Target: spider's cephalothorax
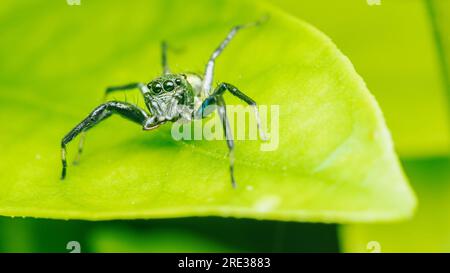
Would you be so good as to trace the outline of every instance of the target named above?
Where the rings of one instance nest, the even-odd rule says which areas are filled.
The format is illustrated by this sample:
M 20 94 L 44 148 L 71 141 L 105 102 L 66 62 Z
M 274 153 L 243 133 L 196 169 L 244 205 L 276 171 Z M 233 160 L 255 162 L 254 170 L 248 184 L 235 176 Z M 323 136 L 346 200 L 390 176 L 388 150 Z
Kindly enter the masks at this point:
M 67 166 L 66 157 L 66 146 L 72 139 L 81 134 L 78 152 L 78 158 L 81 154 L 85 135 L 84 133 L 113 114 L 117 114 L 138 124 L 145 130 L 152 130 L 167 122 L 174 122 L 180 119 L 189 121 L 193 119 L 202 119 L 209 115 L 208 109 L 216 108 L 222 122 L 227 144 L 229 151 L 231 180 L 234 188 L 236 184 L 234 174 L 234 142 L 226 112 L 226 106 L 223 94 L 228 91 L 254 108 L 261 139 L 265 140 L 265 136 L 260 127 L 260 119 L 255 102 L 231 84 L 225 83 L 219 84 L 216 89 L 212 91 L 212 86 L 215 62 L 217 58 L 239 30 L 251 26 L 259 25 L 263 20 L 244 25 L 234 26 L 227 36 L 213 53 L 207 63 L 203 77 L 193 74 L 172 74 L 169 69 L 166 56 L 167 48 L 166 43 L 162 44 L 162 55 L 163 75 L 147 83 L 132 83 L 125 85 L 106 88 L 105 96 L 111 92 L 139 88 L 149 112 L 134 104 L 118 101 L 108 101 L 95 108 L 84 120 L 75 127 L 61 141 L 62 155 L 62 173 L 61 178 L 65 179 Z
M 188 80 L 186 74 L 166 74 L 150 82 L 145 86 L 141 86 L 141 88 L 145 102 L 152 116 L 144 125 L 144 129 L 148 130 L 152 129 L 161 124 L 170 121 L 174 122 L 181 118 L 189 120 L 191 119 L 195 104 L 195 93 L 194 89 Z

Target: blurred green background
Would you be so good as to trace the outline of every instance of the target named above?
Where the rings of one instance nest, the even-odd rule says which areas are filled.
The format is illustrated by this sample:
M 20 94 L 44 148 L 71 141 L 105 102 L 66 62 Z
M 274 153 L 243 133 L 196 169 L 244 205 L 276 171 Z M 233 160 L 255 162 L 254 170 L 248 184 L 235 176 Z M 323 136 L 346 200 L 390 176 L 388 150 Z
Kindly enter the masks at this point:
M 370 5 L 364 0 L 349 0 L 339 1 L 323 0 L 313 1 L 275 0 L 270 2 L 293 16 L 307 21 L 331 37 L 343 53 L 348 56 L 375 96 L 383 111 L 405 170 L 419 199 L 419 209 L 412 220 L 396 224 L 345 225 L 298 223 L 209 217 L 153 220 L 90 222 L 84 221 L 61 221 L 40 219 L 0 218 L 0 252 L 70 252 L 65 248 L 69 241 L 80 241 L 82 252 L 280 252 L 370 252 L 366 245 L 372 241 L 379 242 L 382 252 L 450 252 L 450 204 L 449 117 L 448 107 L 450 90 L 449 78 L 450 42 L 449 34 L 450 16 L 450 0 L 381 0 L 380 5 Z M 0 8 L 0 24 L 14 24 L 10 14 L 5 14 Z

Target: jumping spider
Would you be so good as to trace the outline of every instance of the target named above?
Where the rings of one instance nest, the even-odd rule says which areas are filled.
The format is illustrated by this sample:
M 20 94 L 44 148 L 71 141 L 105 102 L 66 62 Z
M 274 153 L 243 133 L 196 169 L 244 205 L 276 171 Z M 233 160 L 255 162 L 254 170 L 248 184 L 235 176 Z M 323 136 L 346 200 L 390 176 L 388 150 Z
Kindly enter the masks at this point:
M 61 179 L 65 179 L 67 166 L 66 157 L 66 145 L 78 135 L 81 134 L 78 152 L 78 158 L 82 152 L 85 133 L 90 129 L 113 114 L 117 114 L 142 126 L 144 130 L 152 130 L 167 122 L 174 122 L 182 118 L 189 120 L 206 118 L 211 112 L 205 108 L 210 107 L 216 107 L 222 123 L 229 152 L 231 183 L 233 187 L 237 187 L 234 175 L 234 142 L 226 112 L 226 104 L 222 95 L 227 91 L 254 108 L 258 129 L 262 140 L 266 139 L 264 133 L 261 129 L 259 113 L 255 101 L 243 93 L 234 86 L 228 83 L 220 83 L 216 89 L 211 92 L 216 58 L 220 55 L 239 30 L 261 24 L 263 20 L 247 24 L 234 26 L 210 57 L 205 70 L 203 78 L 195 74 L 171 74 L 167 62 L 167 45 L 162 42 L 162 59 L 163 75 L 146 84 L 140 83 L 132 83 L 121 86 L 110 87 L 106 89 L 105 96 L 113 91 L 139 89 L 143 97 L 149 113 L 134 104 L 120 101 L 108 101 L 95 108 L 89 115 L 66 135 L 61 141 L 62 170 Z

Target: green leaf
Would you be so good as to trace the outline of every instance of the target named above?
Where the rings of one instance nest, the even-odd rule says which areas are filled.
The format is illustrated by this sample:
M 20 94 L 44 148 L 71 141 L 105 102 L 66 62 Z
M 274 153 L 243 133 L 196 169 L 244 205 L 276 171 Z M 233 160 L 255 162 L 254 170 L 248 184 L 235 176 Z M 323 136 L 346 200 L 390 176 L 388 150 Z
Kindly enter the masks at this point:
M 428 4 L 429 15 L 435 23 L 434 27 L 434 31 L 438 34 L 439 38 L 438 42 L 440 43 L 437 50 L 441 50 L 440 57 L 442 57 L 441 61 L 445 61 L 440 65 L 445 66 L 444 70 L 447 74 L 447 84 L 450 77 L 450 71 L 448 66 L 450 65 L 450 36 L 448 35 L 450 32 L 450 1 L 430 0 Z
M 450 37 L 448 29 L 450 25 L 448 13 L 449 1 L 395 0 L 381 0 L 381 5 L 369 6 L 365 0 L 353 0 L 341 1 L 325 0 L 317 1 L 273 0 L 273 2 L 292 14 L 308 21 L 329 35 L 344 53 L 350 58 L 356 69 L 362 76 L 380 104 L 393 137 L 396 149 L 402 157 L 439 156 L 448 154 L 450 150 L 450 133 L 448 111 L 448 95 L 441 71 L 443 60 L 434 37 L 434 30 L 426 2 L 433 2 L 435 6 L 438 30 L 443 40 L 447 63 L 450 63 Z
M 393 224 L 351 225 L 343 226 L 340 231 L 342 244 L 344 252 L 368 252 L 367 246 L 368 242 L 373 241 L 378 242 L 382 252 L 450 252 L 450 220 L 448 216 L 450 209 L 450 204 L 448 201 L 450 194 L 450 162 L 448 158 L 436 158 L 434 159 L 427 159 L 406 161 L 404 165 L 411 179 L 412 185 L 417 192 L 420 205 L 415 216 L 412 220 L 403 223 Z
M 450 13 L 450 1 L 443 1 L 431 0 L 427 2 L 428 14 L 432 25 L 436 51 L 439 58 L 442 81 L 444 87 L 446 91 L 447 106 L 450 107 L 450 34 L 450 21 L 449 17 Z
M 402 219 L 411 216 L 415 205 L 415 198 L 405 178 L 393 149 L 390 136 L 377 103 L 349 61 L 326 36 L 311 26 L 260 2 L 203 0 L 191 2 L 187 13 L 185 1 L 133 1 L 125 5 L 109 1 L 83 2 L 81 6 L 68 6 L 63 2 L 10 2 L 2 9 L 0 57 L 0 120 L 4 134 L 0 135 L 3 157 L 0 163 L 0 211 L 1 215 L 96 220 L 126 218 L 152 218 L 213 215 L 296 221 L 359 222 Z M 270 13 L 270 20 L 261 27 L 243 30 L 219 58 L 216 79 L 233 83 L 262 105 L 279 105 L 279 148 L 271 152 L 262 152 L 258 141 L 236 141 L 236 166 L 237 190 L 230 186 L 227 151 L 224 141 L 198 141 L 182 142 L 172 139 L 169 125 L 150 132 L 144 132 L 137 126 L 119 118 L 112 118 L 89 132 L 80 166 L 69 166 L 67 180 L 60 182 L 60 139 L 75 125 L 100 103 L 104 87 L 136 81 L 148 81 L 161 73 L 159 42 L 165 38 L 174 49 L 169 55 L 169 62 L 175 72 L 202 71 L 209 55 L 233 24 L 251 21 Z M 77 143 L 72 143 L 69 149 L 69 159 L 75 156 Z M 237 103 L 227 95 L 227 103 Z M 276 131 L 269 128 L 274 138 Z

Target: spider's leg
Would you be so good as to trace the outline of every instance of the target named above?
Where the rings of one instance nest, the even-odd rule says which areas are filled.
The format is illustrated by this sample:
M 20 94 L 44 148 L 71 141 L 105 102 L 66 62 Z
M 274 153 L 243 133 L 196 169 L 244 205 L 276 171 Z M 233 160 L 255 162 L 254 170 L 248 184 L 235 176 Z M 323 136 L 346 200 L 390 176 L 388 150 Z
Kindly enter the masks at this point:
M 217 110 L 219 114 L 220 118 L 222 122 L 224 133 L 229 151 L 230 169 L 231 182 L 234 189 L 235 187 L 236 189 L 236 183 L 234 175 L 234 142 L 232 133 L 230 125 L 227 117 L 226 110 L 226 106 L 225 101 L 221 95 L 217 95 L 216 98 Z
M 221 83 L 218 88 L 214 91 L 214 94 L 222 95 L 227 90 L 233 95 L 245 102 L 251 107 L 253 108 L 255 115 L 257 126 L 257 128 L 259 132 L 261 140 L 265 141 L 268 139 L 267 138 L 264 132 L 261 127 L 261 120 L 256 102 L 241 91 L 239 89 L 232 85 L 227 83 Z
M 202 102 L 202 103 L 200 107 L 195 111 L 193 113 L 192 118 L 195 119 L 201 119 L 206 117 L 214 111 L 217 107 L 217 99 L 215 95 L 214 94 L 209 96 Z
M 166 42 L 164 40 L 161 44 L 162 56 L 162 60 L 161 58 L 162 63 L 163 73 L 165 75 L 170 74 L 170 70 L 168 66 L 167 55 L 167 49 L 168 47 Z
M 144 84 L 142 83 L 129 83 L 129 84 L 117 86 L 107 87 L 104 94 L 104 100 L 106 100 L 106 98 L 108 95 L 109 94 L 116 91 L 123 91 L 130 90 L 138 88 L 142 91 L 142 89 L 144 86 Z
M 257 21 L 242 25 L 238 25 L 233 27 L 226 37 L 213 52 L 209 59 L 204 73 L 204 77 L 202 89 L 205 96 L 210 95 L 214 74 L 215 62 L 217 58 L 223 51 L 239 30 L 249 27 L 260 25 L 262 23 L 268 18 L 264 17 Z
M 134 105 L 127 103 L 115 101 L 111 101 L 103 104 L 94 109 L 87 117 L 74 128 L 62 139 L 61 144 L 62 170 L 61 179 L 64 179 L 66 175 L 67 164 L 66 157 L 66 147 L 68 143 L 74 139 L 77 135 L 90 129 L 113 114 L 117 114 L 138 124 L 143 126 L 149 118 L 149 115 L 142 109 Z
M 117 91 L 123 91 L 130 90 L 138 88 L 140 89 L 142 94 L 143 94 L 147 91 L 143 90 L 145 89 L 145 85 L 141 83 L 132 83 L 124 85 L 118 86 L 107 87 L 104 94 L 104 101 L 106 101 L 107 95 L 111 93 Z M 83 149 L 84 143 L 84 141 L 86 137 L 86 132 L 82 130 L 79 143 L 78 153 L 73 163 L 74 165 L 78 164 L 79 160 L 80 160 Z
M 193 115 L 193 119 L 199 119 L 207 117 L 211 112 L 214 106 L 216 107 L 223 126 L 224 133 L 229 151 L 230 169 L 231 180 L 233 188 L 236 188 L 236 183 L 234 175 L 234 142 L 232 132 L 227 116 L 226 109 L 226 105 L 224 100 L 221 94 L 214 93 L 204 100 L 201 106 Z
M 233 187 L 236 187 L 236 184 L 234 176 L 234 142 L 232 133 L 230 125 L 227 117 L 226 110 L 226 106 L 225 102 L 223 98 L 223 94 L 228 90 L 231 94 L 237 97 L 245 102 L 250 106 L 254 108 L 257 124 L 258 129 L 262 140 L 266 140 L 266 137 L 264 133 L 261 128 L 259 112 L 257 108 L 256 102 L 231 84 L 223 83 L 217 87 L 213 93 L 204 100 L 198 110 L 194 111 L 193 118 L 195 119 L 199 119 L 207 117 L 210 113 L 213 107 L 217 107 L 217 109 L 223 125 L 224 132 L 229 150 L 230 166 L 230 171 L 232 183 Z

